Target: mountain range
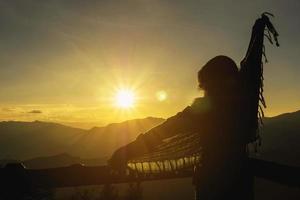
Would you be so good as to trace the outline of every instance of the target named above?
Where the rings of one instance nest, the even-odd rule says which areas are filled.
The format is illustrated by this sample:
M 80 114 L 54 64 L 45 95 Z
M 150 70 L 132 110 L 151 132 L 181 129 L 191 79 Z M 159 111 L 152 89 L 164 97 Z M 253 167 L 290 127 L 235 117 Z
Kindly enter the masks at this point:
M 109 157 L 115 149 L 132 141 L 140 134 L 163 122 L 165 119 L 159 118 L 147 117 L 149 118 L 130 120 L 119 123 L 113 123 L 103 127 L 95 127 L 89 130 L 80 129 L 62 125 L 61 124 L 37 121 L 31 122 L 20 122 L 14 121 L 0 122 L 0 160 L 26 160 L 38 157 L 51 157 L 62 154 L 68 154 L 74 157 L 80 157 L 85 159 L 89 159 Z
M 37 168 L 61 166 L 64 166 L 76 163 L 82 163 L 90 165 L 104 164 L 113 152 L 119 147 L 132 141 L 140 134 L 145 132 L 163 122 L 165 120 L 161 118 L 147 117 L 149 118 L 130 120 L 119 123 L 113 123 L 103 127 L 95 127 L 89 130 L 80 129 L 53 123 L 37 121 L 31 122 L 18 122 L 14 121 L 0 122 L 0 157 L 1 163 L 6 163 L 15 160 L 23 161 L 27 167 Z M 275 161 L 292 165 L 300 165 L 300 149 L 297 144 L 300 144 L 300 111 L 291 113 L 287 113 L 277 116 L 268 118 L 264 118 L 264 126 L 262 134 L 262 145 L 254 156 L 269 160 Z
M 165 119 L 149 117 L 150 118 L 131 120 L 120 123 L 114 123 L 104 127 L 96 127 L 89 130 L 74 128 L 54 123 L 42 122 L 38 121 L 32 122 L 0 122 L 0 165 L 9 162 L 22 161 L 27 168 L 47 168 L 63 166 L 67 166 L 78 163 L 82 163 L 86 165 L 103 165 L 115 149 L 133 140 L 140 134 L 156 126 L 164 121 Z M 275 161 L 281 163 L 300 166 L 300 111 L 291 113 L 287 113 L 274 117 L 264 118 L 264 126 L 262 134 L 262 145 L 254 156 L 267 160 Z M 191 178 L 178 179 L 143 183 L 143 199 L 193 199 L 193 187 Z M 300 189 L 296 188 L 290 188 L 286 186 L 256 178 L 255 181 L 255 199 L 259 200 L 274 199 L 286 199 L 295 200 L 300 198 Z M 74 193 L 74 189 L 68 188 L 54 190 L 57 199 L 71 199 L 68 197 Z M 83 187 L 83 193 L 87 188 Z M 122 188 L 127 186 L 117 186 Z

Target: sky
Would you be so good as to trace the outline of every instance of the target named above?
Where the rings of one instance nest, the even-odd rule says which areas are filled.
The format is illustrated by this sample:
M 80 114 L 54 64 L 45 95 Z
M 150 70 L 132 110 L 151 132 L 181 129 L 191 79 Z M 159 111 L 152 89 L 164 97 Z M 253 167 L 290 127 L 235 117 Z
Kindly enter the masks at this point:
M 279 33 L 279 41 L 281 46 L 277 48 L 266 43 L 266 51 L 269 62 L 265 66 L 265 96 L 267 103 L 266 116 L 272 116 L 287 112 L 292 112 L 300 109 L 299 59 L 300 29 L 300 0 L 289 1 L 263 0 L 256 1 L 176 0 L 53 0 L 49 1 L 33 0 L 0 0 L 0 121 L 14 120 L 23 121 L 32 121 L 36 120 L 57 122 L 78 127 L 87 128 L 130 119 L 150 116 L 168 118 L 192 103 L 194 98 L 203 94 L 197 88 L 197 72 L 208 60 L 217 55 L 226 55 L 234 59 L 239 64 L 245 54 L 249 42 L 252 25 L 262 12 L 267 11 L 276 15 L 272 20 Z M 130 109 L 120 109 L 114 103 L 118 88 L 128 88 L 134 91 L 137 103 Z M 166 99 L 159 101 L 157 94 L 163 91 L 166 95 Z

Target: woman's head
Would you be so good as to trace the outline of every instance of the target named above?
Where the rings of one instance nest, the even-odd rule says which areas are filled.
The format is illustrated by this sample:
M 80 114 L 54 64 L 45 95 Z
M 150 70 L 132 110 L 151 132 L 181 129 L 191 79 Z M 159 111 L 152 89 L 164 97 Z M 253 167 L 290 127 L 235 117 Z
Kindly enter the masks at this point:
M 230 58 L 226 56 L 220 55 L 222 56 L 217 56 L 208 61 L 201 69 L 198 73 L 198 77 L 199 87 L 205 91 L 205 93 L 211 96 L 217 96 L 232 93 L 237 88 L 239 80 L 239 73 L 238 68 L 234 61 Z

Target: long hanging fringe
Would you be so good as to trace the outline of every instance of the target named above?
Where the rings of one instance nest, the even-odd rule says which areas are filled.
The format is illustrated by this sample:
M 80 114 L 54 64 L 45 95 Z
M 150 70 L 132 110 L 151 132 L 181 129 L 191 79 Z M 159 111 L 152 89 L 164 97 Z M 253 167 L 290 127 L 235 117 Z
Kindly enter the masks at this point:
M 264 116 L 264 112 L 263 109 L 266 108 L 266 104 L 265 99 L 263 94 L 264 90 L 263 88 L 264 86 L 264 78 L 263 74 L 264 66 L 263 62 L 261 62 L 260 82 L 259 96 L 258 115 L 258 123 L 257 136 L 257 140 L 255 141 L 254 146 L 255 152 L 257 152 L 258 145 L 259 146 L 261 146 L 261 140 L 262 142 L 261 136 L 264 124 L 263 121 Z M 266 12 L 262 14 L 262 18 L 264 19 L 266 27 L 265 28 L 265 33 L 264 35 L 272 45 L 275 41 L 276 46 L 279 46 L 278 39 L 279 34 L 278 33 L 271 22 L 270 21 L 267 15 L 274 17 L 274 15 L 270 13 Z M 269 62 L 268 61 L 266 54 L 265 46 L 263 46 L 262 53 L 265 63 Z

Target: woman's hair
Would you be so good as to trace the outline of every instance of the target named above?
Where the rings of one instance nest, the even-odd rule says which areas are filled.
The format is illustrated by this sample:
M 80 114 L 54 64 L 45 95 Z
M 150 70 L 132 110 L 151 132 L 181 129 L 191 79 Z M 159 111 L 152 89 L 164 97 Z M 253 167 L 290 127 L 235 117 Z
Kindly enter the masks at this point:
M 198 77 L 199 87 L 207 92 L 213 91 L 224 92 L 229 92 L 235 89 L 238 83 L 239 77 L 239 71 L 237 66 L 234 61 L 230 58 L 226 56 L 221 55 L 215 57 L 210 60 L 200 69 L 198 73 Z

